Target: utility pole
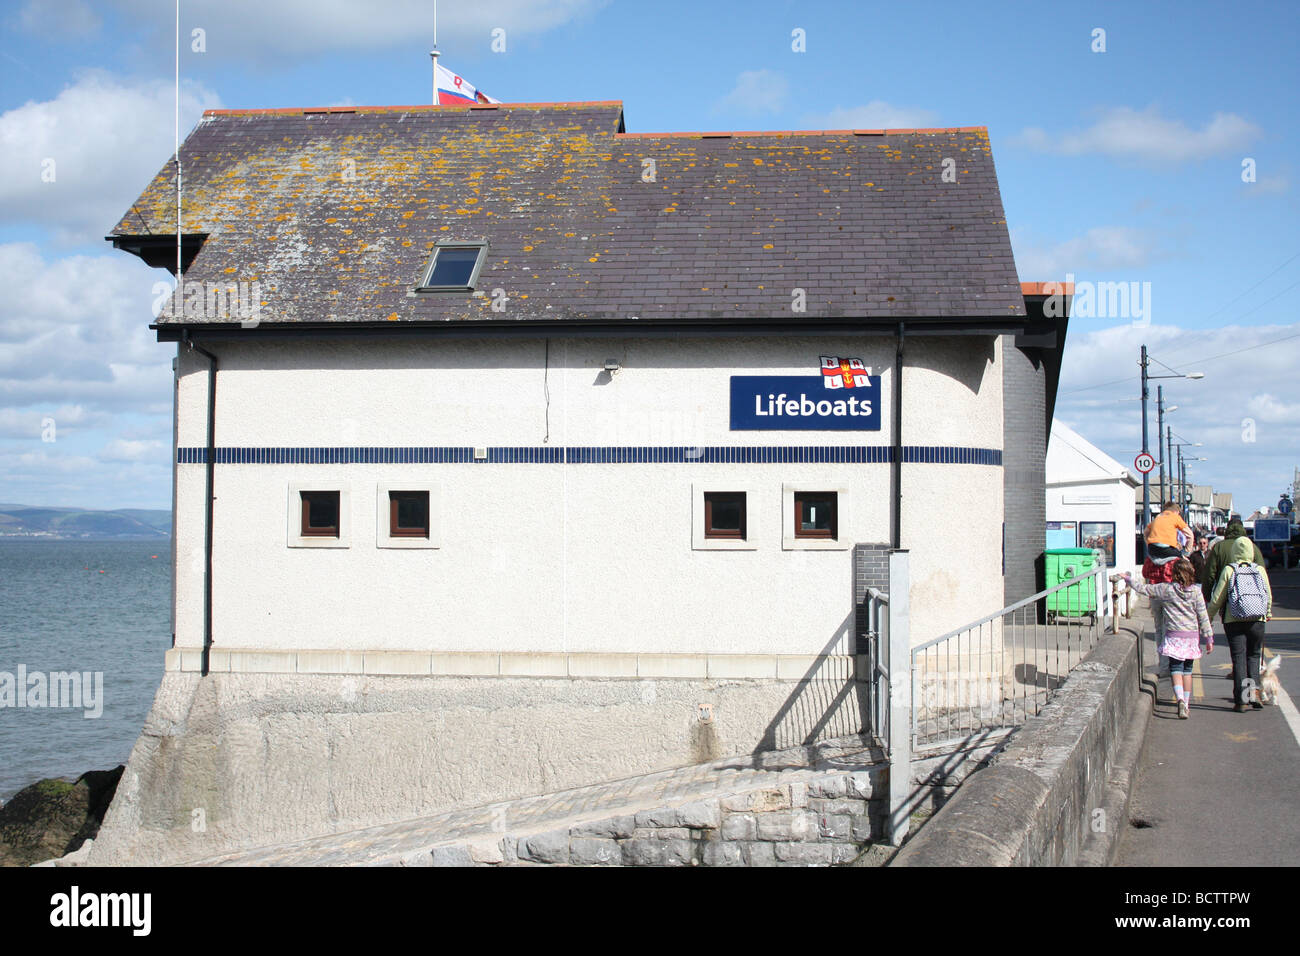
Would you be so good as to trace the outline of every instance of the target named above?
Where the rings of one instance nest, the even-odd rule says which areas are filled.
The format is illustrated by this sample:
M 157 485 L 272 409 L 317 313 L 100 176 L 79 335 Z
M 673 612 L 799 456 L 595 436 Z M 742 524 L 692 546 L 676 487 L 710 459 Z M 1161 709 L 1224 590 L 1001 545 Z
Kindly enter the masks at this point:
M 1157 432 L 1157 441 L 1160 442 L 1160 437 L 1165 428 L 1163 415 L 1164 411 L 1163 402 L 1163 386 L 1158 386 L 1157 411 L 1158 415 Z M 1160 501 L 1166 500 L 1164 495 L 1166 463 L 1163 453 L 1160 457 L 1159 470 L 1159 482 L 1160 492 L 1158 497 Z
M 1149 397 L 1149 380 L 1159 378 L 1175 378 L 1200 379 L 1204 377 L 1203 372 L 1177 373 L 1170 375 L 1149 375 L 1149 358 L 1147 348 L 1144 343 L 1141 347 L 1140 357 L 1142 420 L 1142 453 L 1149 455 L 1148 420 L 1147 404 Z M 1148 473 L 1143 473 L 1143 512 L 1141 526 L 1144 530 L 1150 519 L 1150 485 Z M 1159 433 L 1156 438 L 1159 442 Z
M 1178 496 L 1175 500 L 1186 515 L 1187 509 L 1187 502 L 1183 499 L 1187 497 L 1187 484 L 1183 477 L 1183 445 L 1178 445 Z
M 1140 367 L 1141 371 L 1142 440 L 1142 453 L 1149 455 L 1147 403 L 1149 395 L 1148 380 L 1148 367 L 1147 348 L 1144 343 L 1141 347 Z M 1145 529 L 1150 519 L 1150 497 L 1149 476 L 1148 472 L 1143 472 L 1143 505 L 1142 516 L 1139 527 L 1143 533 L 1144 544 L 1142 558 L 1146 558 Z
M 1169 455 L 1170 467 L 1170 482 L 1171 486 L 1170 493 L 1170 501 L 1174 498 L 1172 486 L 1173 484 L 1173 453 L 1172 432 L 1171 426 L 1166 426 L 1166 443 Z

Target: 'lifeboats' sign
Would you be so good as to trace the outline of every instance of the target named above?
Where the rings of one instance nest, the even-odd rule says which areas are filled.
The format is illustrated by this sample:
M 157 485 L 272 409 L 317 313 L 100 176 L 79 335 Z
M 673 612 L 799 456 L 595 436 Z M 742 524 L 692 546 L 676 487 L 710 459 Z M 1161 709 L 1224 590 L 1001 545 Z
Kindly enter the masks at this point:
M 730 376 L 730 430 L 880 430 L 880 379 L 861 360 L 821 356 L 820 376 Z

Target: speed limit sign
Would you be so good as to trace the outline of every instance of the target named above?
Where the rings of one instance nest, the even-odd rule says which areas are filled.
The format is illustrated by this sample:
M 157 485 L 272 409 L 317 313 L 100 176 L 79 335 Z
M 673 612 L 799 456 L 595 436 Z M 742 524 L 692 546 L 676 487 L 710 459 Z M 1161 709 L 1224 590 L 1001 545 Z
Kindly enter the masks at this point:
M 1150 472 L 1156 467 L 1157 461 L 1151 454 L 1144 452 L 1138 455 L 1134 461 L 1135 467 L 1139 473 L 1145 474 Z

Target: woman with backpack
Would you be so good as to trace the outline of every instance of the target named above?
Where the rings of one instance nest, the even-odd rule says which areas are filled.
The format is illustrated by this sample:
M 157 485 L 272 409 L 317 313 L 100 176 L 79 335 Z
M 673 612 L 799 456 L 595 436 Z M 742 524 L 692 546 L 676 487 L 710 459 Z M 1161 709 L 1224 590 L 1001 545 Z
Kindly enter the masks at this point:
M 1265 624 L 1271 616 L 1271 589 L 1266 572 L 1259 564 L 1254 562 L 1255 545 L 1248 537 L 1235 538 L 1228 554 L 1229 561 L 1221 570 L 1213 587 L 1209 604 L 1209 614 L 1221 613 L 1232 658 L 1234 709 L 1237 713 L 1245 712 L 1247 702 L 1255 709 L 1263 708 L 1258 699 L 1261 658 L 1265 633 Z

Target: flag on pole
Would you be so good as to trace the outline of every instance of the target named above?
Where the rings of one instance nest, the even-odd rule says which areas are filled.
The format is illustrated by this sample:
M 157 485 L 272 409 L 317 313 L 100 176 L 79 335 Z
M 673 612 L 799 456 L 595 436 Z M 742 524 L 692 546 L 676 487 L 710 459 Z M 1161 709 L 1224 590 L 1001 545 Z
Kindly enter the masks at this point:
M 497 103 L 502 102 L 491 97 L 479 90 L 462 77 L 453 73 L 439 63 L 436 68 L 437 72 L 437 89 L 438 105 L 466 105 L 474 103 Z

